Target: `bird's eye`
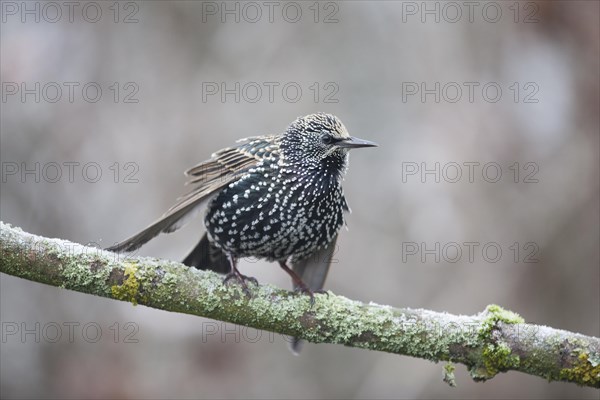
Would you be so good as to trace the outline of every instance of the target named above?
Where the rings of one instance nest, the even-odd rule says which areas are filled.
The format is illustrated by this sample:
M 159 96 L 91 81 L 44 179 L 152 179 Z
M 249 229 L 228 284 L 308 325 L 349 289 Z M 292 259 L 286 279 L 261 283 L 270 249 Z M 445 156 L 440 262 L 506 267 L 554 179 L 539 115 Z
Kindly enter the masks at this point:
M 321 136 L 322 143 L 328 145 L 332 143 L 333 143 L 333 136 L 327 133 L 326 133 Z

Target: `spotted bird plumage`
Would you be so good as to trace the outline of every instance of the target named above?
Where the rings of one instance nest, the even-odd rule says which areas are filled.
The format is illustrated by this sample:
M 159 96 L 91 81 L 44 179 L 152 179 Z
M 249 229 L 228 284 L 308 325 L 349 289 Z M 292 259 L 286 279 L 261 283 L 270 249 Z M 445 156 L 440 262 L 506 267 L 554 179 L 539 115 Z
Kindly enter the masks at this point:
M 313 292 L 322 289 L 340 228 L 344 225 L 344 212 L 349 210 L 342 188 L 342 178 L 348 166 L 348 149 L 377 146 L 373 143 L 352 137 L 339 119 L 331 114 L 318 113 L 299 118 L 292 122 L 283 134 L 252 137 L 240 140 L 235 146 L 218 151 L 208 160 L 186 171 L 190 184 L 196 185 L 194 190 L 182 197 L 161 218 L 139 233 L 108 249 L 117 252 L 135 250 L 162 232 L 172 232 L 184 225 L 187 220 L 195 215 L 202 204 L 207 203 L 204 223 L 206 230 L 199 243 L 183 261 L 187 266 L 227 273 L 226 281 L 234 277 L 248 291 L 246 280 L 251 279 L 238 272 L 237 262 L 240 258 L 252 257 L 275 261 L 291 276 L 295 289 L 313 296 Z M 295 340 L 293 347 L 298 350 L 299 342 Z

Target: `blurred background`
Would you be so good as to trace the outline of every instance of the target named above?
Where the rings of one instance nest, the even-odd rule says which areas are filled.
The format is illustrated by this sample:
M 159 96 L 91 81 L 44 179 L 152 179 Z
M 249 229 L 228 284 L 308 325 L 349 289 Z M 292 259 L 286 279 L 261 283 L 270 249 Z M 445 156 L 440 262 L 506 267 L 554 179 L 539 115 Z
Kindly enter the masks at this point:
M 185 192 L 183 171 L 243 136 L 281 133 L 294 118 L 321 110 L 339 116 L 353 135 L 378 142 L 381 147 L 353 152 L 344 188 L 353 213 L 348 216 L 326 287 L 336 293 L 361 301 L 473 315 L 494 302 L 519 313 L 528 321 L 595 336 L 600 336 L 599 181 L 599 3 L 594 1 L 488 2 L 469 3 L 377 1 L 327 2 L 178 2 L 2 2 L 1 34 L 1 220 L 36 234 L 106 247 L 148 225 Z M 442 364 L 333 345 L 306 345 L 300 357 L 292 357 L 282 336 L 195 317 L 165 312 L 68 291 L 0 275 L 2 335 L 0 355 L 0 391 L 3 398 L 595 398 L 597 391 L 511 372 L 484 383 L 474 383 L 463 366 L 457 366 L 457 389 L 442 383 Z M 199 218 L 175 234 L 161 236 L 139 251 L 141 255 L 181 260 L 201 236 L 203 222 Z M 240 269 L 262 282 L 290 288 L 289 278 L 275 264 L 243 261 Z

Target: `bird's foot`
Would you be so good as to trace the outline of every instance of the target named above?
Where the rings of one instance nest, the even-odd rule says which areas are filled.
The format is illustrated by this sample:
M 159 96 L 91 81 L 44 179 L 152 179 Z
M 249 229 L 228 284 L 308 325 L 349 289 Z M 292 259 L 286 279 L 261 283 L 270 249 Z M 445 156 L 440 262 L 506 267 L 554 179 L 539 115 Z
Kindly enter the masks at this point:
M 322 293 L 322 291 L 321 290 L 315 291 L 311 290 L 309 287 L 304 284 L 300 285 L 297 285 L 294 291 L 295 293 L 300 294 L 308 295 L 309 297 L 310 306 L 311 308 L 314 306 L 315 300 L 314 294 L 317 293 Z
M 247 276 L 242 274 L 236 269 L 226 275 L 223 281 L 223 284 L 228 284 L 231 280 L 235 280 L 241 285 L 243 290 L 247 297 L 251 297 L 251 293 L 248 286 L 246 282 L 248 281 L 258 286 L 258 282 L 256 278 Z

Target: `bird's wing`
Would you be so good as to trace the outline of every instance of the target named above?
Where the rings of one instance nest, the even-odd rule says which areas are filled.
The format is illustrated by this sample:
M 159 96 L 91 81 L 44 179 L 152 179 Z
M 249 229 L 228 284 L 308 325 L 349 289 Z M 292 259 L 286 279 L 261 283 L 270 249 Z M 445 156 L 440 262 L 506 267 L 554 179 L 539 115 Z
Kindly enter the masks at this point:
M 310 256 L 302 260 L 292 263 L 292 269 L 313 292 L 321 290 L 324 286 L 328 271 L 336 250 L 336 246 L 337 236 L 324 248 L 319 250 Z M 291 350 L 296 354 L 300 352 L 302 344 L 302 340 L 293 337 L 290 346 Z
M 211 158 L 189 169 L 185 173 L 189 178 L 187 184 L 196 184 L 195 188 L 187 194 L 181 197 L 177 201 L 162 217 L 140 232 L 127 239 L 108 248 L 109 251 L 122 252 L 134 251 L 162 232 L 169 233 L 181 228 L 189 219 L 196 215 L 200 205 L 219 190 L 237 179 L 250 168 L 258 164 L 262 159 L 278 157 L 276 137 L 272 136 L 246 138 L 239 142 L 237 146 L 223 149 L 213 154 Z

